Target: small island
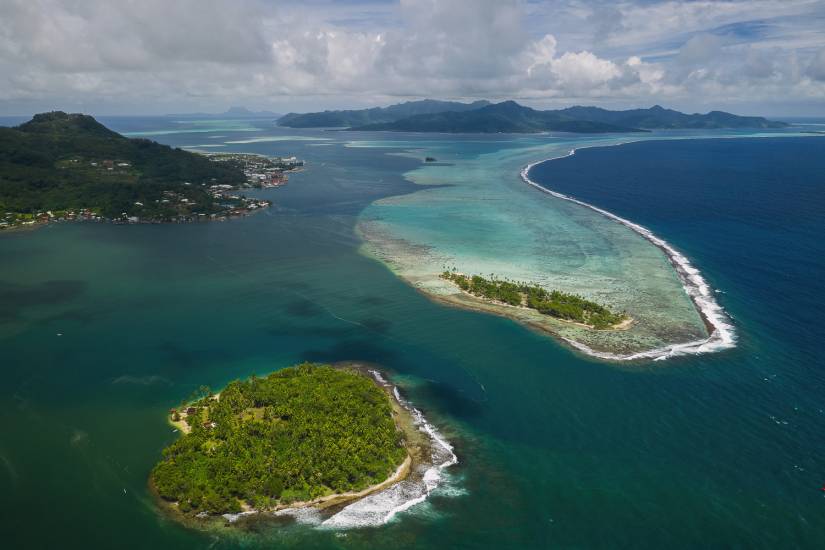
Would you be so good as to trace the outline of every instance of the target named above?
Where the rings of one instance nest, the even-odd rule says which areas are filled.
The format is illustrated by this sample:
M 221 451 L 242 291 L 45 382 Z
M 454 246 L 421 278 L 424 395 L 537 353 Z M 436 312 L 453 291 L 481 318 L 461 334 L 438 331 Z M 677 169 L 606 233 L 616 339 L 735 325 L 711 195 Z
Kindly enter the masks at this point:
M 266 376 L 231 382 L 217 395 L 204 388 L 195 400 L 170 411 L 170 422 L 184 434 L 163 451 L 163 458 L 151 472 L 150 485 L 163 504 L 179 518 L 204 520 L 241 512 L 273 512 L 284 509 L 311 506 L 325 508 L 353 501 L 400 481 L 408 475 L 413 457 L 423 452 L 419 447 L 421 436 L 408 414 L 388 390 L 354 366 L 338 368 L 327 365 L 304 363 Z
M 455 284 L 463 291 L 473 296 L 502 305 L 532 309 L 542 314 L 566 321 L 577 323 L 596 330 L 624 329 L 632 320 L 624 313 L 616 313 L 601 305 L 574 294 L 565 293 L 557 290 L 548 291 L 538 285 L 492 278 L 487 279 L 478 275 L 469 276 L 458 272 L 445 270 L 440 276 Z

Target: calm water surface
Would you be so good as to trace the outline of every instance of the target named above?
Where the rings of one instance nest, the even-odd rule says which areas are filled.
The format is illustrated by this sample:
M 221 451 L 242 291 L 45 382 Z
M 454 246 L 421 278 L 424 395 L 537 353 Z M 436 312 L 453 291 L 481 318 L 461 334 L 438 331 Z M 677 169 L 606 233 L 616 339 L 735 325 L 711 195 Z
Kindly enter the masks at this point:
M 363 253 L 354 231 L 360 212 L 377 199 L 416 191 L 402 176 L 421 162 L 394 149 L 342 147 L 336 133 L 272 130 L 265 121 L 185 127 L 194 131 L 146 136 L 179 146 L 224 145 L 212 149 L 300 155 L 311 165 L 282 189 L 260 192 L 278 204 L 270 212 L 227 223 L 152 226 L 62 225 L 22 234 L 0 236 L 0 489 L 0 521 L 8 548 L 183 548 L 286 547 L 317 548 L 822 547 L 825 543 L 825 402 L 825 377 L 818 347 L 825 335 L 816 317 L 823 308 L 825 141 L 819 138 L 653 142 L 590 150 L 534 168 L 533 179 L 646 225 L 687 253 L 720 293 L 719 299 L 736 321 L 740 342 L 733 351 L 660 362 L 618 366 L 588 359 L 507 320 L 438 306 Z M 165 411 L 202 383 L 217 388 L 232 379 L 284 367 L 301 360 L 354 360 L 379 363 L 455 445 L 461 462 L 437 494 L 380 528 L 326 531 L 309 526 L 271 527 L 240 535 L 218 535 L 187 530 L 159 516 L 146 489 L 146 477 L 162 448 L 176 437 L 165 423 Z M 153 132 L 163 125 L 156 120 L 105 121 L 122 131 Z M 491 152 L 510 145 L 490 143 Z

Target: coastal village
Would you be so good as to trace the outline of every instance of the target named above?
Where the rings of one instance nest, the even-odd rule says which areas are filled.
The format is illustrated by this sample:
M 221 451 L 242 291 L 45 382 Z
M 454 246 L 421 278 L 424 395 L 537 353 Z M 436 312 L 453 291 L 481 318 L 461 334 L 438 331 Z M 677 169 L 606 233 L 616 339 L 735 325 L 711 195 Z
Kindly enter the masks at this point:
M 294 157 L 268 157 L 254 154 L 236 153 L 205 154 L 211 161 L 232 163 L 242 168 L 247 180 L 236 185 L 222 184 L 208 185 L 204 183 L 198 186 L 190 182 L 183 182 L 184 187 L 205 187 L 208 194 L 219 208 L 218 212 L 199 212 L 203 206 L 184 192 L 168 190 L 162 192 L 162 197 L 154 200 L 155 205 L 148 205 L 141 202 L 134 202 L 129 212 L 122 212 L 119 216 L 111 218 L 103 217 L 97 208 L 83 208 L 59 210 L 49 210 L 30 213 L 6 212 L 0 213 L 0 230 L 33 226 L 57 222 L 109 222 L 119 224 L 158 223 L 188 223 L 202 221 L 220 221 L 245 216 L 271 206 L 272 202 L 265 199 L 246 197 L 236 192 L 242 189 L 278 188 L 286 184 L 288 180 L 288 173 L 302 169 L 305 162 Z M 114 159 L 92 160 L 72 158 L 60 162 L 57 168 L 83 169 L 127 180 L 136 179 L 137 174 L 129 162 Z M 140 211 L 145 208 L 148 213 L 160 209 L 173 213 L 161 219 L 154 215 L 141 216 Z
M 255 188 L 267 188 L 284 186 L 288 180 L 288 173 L 301 170 L 305 162 L 294 157 L 270 157 L 247 153 L 208 153 L 206 157 L 215 162 L 228 162 L 241 166 L 247 178 L 247 186 Z

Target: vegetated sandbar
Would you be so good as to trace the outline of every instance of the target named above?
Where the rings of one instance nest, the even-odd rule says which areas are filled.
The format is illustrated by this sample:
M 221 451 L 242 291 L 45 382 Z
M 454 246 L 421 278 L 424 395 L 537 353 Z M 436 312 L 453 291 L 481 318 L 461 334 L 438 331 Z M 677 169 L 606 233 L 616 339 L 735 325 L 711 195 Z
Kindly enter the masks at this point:
M 480 300 L 485 303 L 512 309 L 536 311 L 541 314 L 564 322 L 595 330 L 622 330 L 630 327 L 633 321 L 626 313 L 618 313 L 611 311 L 606 307 L 577 295 L 556 291 L 549 291 L 537 285 L 518 281 L 502 280 L 497 278 L 487 279 L 478 275 L 469 276 L 454 270 L 442 272 L 441 278 L 455 284 L 463 294 Z
M 304 508 L 314 508 L 329 517 L 348 505 L 418 474 L 433 456 L 432 443 L 411 410 L 378 372 L 358 363 L 343 363 L 333 366 L 304 363 L 260 378 L 232 382 L 220 393 L 212 394 L 206 391 L 186 405 L 170 411 L 169 422 L 184 435 L 164 451 L 164 458 L 154 469 L 148 482 L 162 507 L 177 520 L 198 527 L 256 519 Z

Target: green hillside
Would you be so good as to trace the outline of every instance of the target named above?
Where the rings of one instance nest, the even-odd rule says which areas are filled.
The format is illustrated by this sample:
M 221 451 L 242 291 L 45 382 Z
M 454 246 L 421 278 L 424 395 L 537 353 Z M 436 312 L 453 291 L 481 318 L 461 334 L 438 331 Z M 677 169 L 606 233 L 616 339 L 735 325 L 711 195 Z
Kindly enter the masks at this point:
M 412 116 L 439 113 L 448 111 L 455 112 L 474 110 L 490 104 L 486 101 L 478 101 L 471 103 L 463 103 L 450 101 L 422 100 L 398 104 L 387 107 L 356 110 L 342 110 L 300 114 L 296 113 L 290 113 L 277 120 L 280 126 L 299 128 L 324 127 L 351 127 L 371 124 L 391 122 Z
M 32 120 L 14 128 L 0 127 L 0 215 L 33 215 L 39 212 L 91 209 L 106 218 L 115 218 L 124 214 L 149 219 L 166 219 L 181 215 L 220 212 L 225 209 L 206 189 L 207 185 L 218 184 L 240 185 L 247 181 L 243 171 L 234 164 L 212 162 L 206 157 L 143 139 L 129 139 L 107 128 L 88 115 L 52 112 L 35 115 Z

